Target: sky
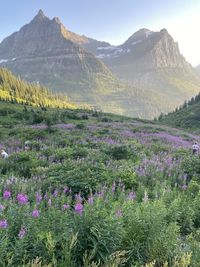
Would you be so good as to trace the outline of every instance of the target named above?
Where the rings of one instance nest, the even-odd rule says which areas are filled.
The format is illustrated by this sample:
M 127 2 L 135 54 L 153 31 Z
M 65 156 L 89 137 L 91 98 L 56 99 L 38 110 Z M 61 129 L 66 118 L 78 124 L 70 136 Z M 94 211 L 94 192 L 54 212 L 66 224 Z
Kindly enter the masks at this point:
M 154 31 L 158 31 L 165 27 L 178 44 L 181 52 L 190 63 L 194 66 L 200 64 L 200 33 L 199 29 L 200 21 L 200 0 L 0 0 L 0 41 L 15 31 L 19 30 L 23 25 L 28 23 L 37 13 L 40 8 L 49 18 L 59 17 L 63 24 L 70 30 L 79 34 L 94 38 L 98 40 L 106 41 L 114 45 L 122 44 L 126 40 L 135 32 L 142 28 L 147 28 Z

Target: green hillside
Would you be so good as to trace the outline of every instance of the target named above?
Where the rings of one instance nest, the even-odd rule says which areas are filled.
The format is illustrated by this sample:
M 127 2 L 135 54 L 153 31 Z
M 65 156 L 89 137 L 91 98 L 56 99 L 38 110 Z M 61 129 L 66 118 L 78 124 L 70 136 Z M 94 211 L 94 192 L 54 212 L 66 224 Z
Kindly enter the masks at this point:
M 166 124 L 176 127 L 186 128 L 187 129 L 192 130 L 196 130 L 200 129 L 200 94 L 199 94 L 195 97 L 193 97 L 190 101 L 186 102 L 180 107 L 176 109 L 177 110 L 166 115 L 161 115 L 158 120 L 163 123 Z
M 50 92 L 47 88 L 31 83 L 29 83 L 15 76 L 8 70 L 4 68 L 0 68 L 0 101 L 6 101 L 34 106 L 49 107 L 56 108 L 54 107 L 65 108 L 76 108 L 75 104 L 68 102 L 67 97 L 57 94 L 57 95 Z

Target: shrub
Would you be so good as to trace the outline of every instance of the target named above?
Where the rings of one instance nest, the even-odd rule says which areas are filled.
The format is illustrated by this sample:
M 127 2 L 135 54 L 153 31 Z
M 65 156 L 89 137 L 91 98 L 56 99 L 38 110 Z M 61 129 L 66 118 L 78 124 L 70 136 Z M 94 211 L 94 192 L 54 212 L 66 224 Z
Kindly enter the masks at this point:
M 126 225 L 123 246 L 127 248 L 128 251 L 130 251 L 130 262 L 143 264 L 155 260 L 158 266 L 160 266 L 166 261 L 171 262 L 173 258 L 176 254 L 176 250 L 179 245 L 178 236 L 179 230 L 178 226 L 174 223 L 167 224 L 166 219 L 167 210 L 161 202 L 157 201 L 153 202 L 149 202 L 140 204 L 127 203 L 125 207 L 124 216 Z
M 15 153 L 11 155 L 8 159 L 0 162 L 0 167 L 2 174 L 11 173 L 12 173 L 18 176 L 23 177 L 30 178 L 32 174 L 33 169 L 34 169 L 39 166 L 43 166 L 43 168 L 46 164 L 46 161 L 39 160 L 34 152 L 28 152 L 30 153 L 23 152 L 19 152 L 21 153 Z
M 116 146 L 112 147 L 108 150 L 105 152 L 113 158 L 117 160 L 126 159 L 128 159 L 129 158 L 131 154 L 131 150 L 126 146 Z

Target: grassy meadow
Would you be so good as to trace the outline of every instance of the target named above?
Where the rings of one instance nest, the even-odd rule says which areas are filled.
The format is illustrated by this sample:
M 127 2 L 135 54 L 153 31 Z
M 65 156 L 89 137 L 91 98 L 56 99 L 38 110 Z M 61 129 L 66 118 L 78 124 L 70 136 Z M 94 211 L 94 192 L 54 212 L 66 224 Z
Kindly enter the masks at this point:
M 0 102 L 0 147 L 5 149 L 9 157 L 0 161 L 0 266 L 5 267 L 101 267 L 177 267 L 200 266 L 200 155 L 192 155 L 191 147 L 194 140 L 199 141 L 200 136 L 184 131 L 150 122 L 102 113 L 96 111 L 35 108 Z

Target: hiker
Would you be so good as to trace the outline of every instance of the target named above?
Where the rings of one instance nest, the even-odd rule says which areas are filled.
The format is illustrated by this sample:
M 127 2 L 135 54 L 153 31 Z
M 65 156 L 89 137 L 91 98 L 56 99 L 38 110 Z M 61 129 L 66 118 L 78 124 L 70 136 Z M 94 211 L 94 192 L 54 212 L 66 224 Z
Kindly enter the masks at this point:
M 1 157 L 4 159 L 8 158 L 9 155 L 8 154 L 4 149 L 1 149 L 0 152 Z
M 199 148 L 199 146 L 196 141 L 195 143 L 194 141 L 194 144 L 192 146 L 193 155 L 194 155 L 198 154 L 200 146 Z

